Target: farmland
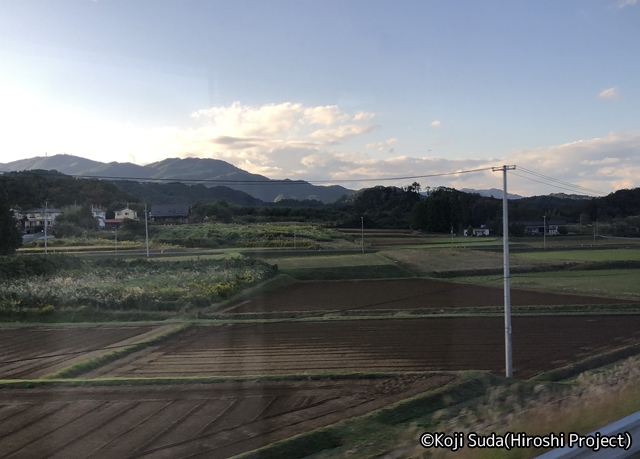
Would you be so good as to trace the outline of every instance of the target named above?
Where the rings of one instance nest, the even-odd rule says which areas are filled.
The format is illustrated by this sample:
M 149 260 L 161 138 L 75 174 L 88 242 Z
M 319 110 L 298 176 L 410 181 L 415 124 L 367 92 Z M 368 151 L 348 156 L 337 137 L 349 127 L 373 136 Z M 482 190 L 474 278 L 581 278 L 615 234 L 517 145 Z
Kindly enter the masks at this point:
M 103 321 L 73 325 L 40 325 L 18 324 L 3 327 L 0 370 L 0 414 L 13 422 L 0 425 L 0 449 L 9 457 L 228 457 L 303 433 L 323 437 L 307 454 L 336 447 L 337 440 L 316 429 L 416 396 L 428 397 L 433 389 L 450 387 L 479 369 L 497 385 L 504 370 L 504 336 L 501 241 L 491 238 L 454 238 L 427 235 L 406 231 L 365 231 L 365 253 L 361 253 L 359 232 L 325 230 L 288 224 L 245 229 L 217 224 L 180 228 L 164 230 L 173 237 L 208 238 L 202 228 L 216 228 L 217 247 L 226 247 L 234 234 L 255 237 L 252 241 L 234 241 L 234 248 L 170 249 L 145 261 L 129 250 L 119 258 L 97 254 L 40 258 L 22 255 L 0 270 L 4 280 L 0 292 L 5 321 Z M 552 371 L 572 371 L 577 362 L 600 362 L 603 355 L 621 355 L 640 346 L 639 288 L 636 249 L 603 243 L 604 248 L 584 247 L 585 238 L 559 239 L 546 251 L 538 250 L 539 240 L 516 240 L 512 256 L 513 353 L 515 377 L 522 381 Z M 294 229 L 297 243 L 306 239 L 314 244 L 292 246 Z
M 445 308 L 499 306 L 504 302 L 503 289 L 491 286 L 463 284 L 432 279 L 413 279 L 391 280 L 371 280 L 295 283 L 228 308 L 226 312 L 244 313 L 249 312 L 314 311 L 325 310 L 361 310 L 394 309 L 403 310 L 427 308 L 441 309 Z M 523 290 L 513 290 L 511 296 L 513 306 L 548 305 L 589 305 L 625 302 L 624 300 L 591 296 L 561 294 Z
M 271 374 L 276 375 L 358 372 L 388 372 L 486 370 L 500 374 L 504 367 L 503 341 L 504 325 L 502 318 L 443 318 L 428 319 L 395 319 L 350 321 L 253 323 L 195 327 L 162 342 L 88 373 L 85 377 L 231 376 Z M 514 347 L 514 369 L 516 377 L 523 378 L 625 345 L 640 343 L 640 316 L 557 316 L 553 317 L 515 317 L 513 321 Z
M 31 457 L 71 458 L 98 457 L 110 459 L 171 457 L 177 459 L 191 457 L 224 458 L 263 446 L 269 443 L 336 422 L 346 417 L 356 416 L 425 391 L 436 388 L 454 380 L 454 375 L 432 375 L 336 381 L 240 382 L 170 386 L 119 386 L 115 387 L 14 389 L 0 391 L 0 415 L 4 421 L 0 427 L 0 446 L 4 458 Z
M 602 295 L 633 299 L 640 299 L 640 269 L 606 269 L 600 270 L 553 272 L 527 273 L 512 275 L 511 285 L 515 288 L 521 288 L 570 293 L 576 293 L 594 295 Z M 460 281 L 493 285 L 500 285 L 502 281 L 494 276 L 476 276 L 459 278 Z
M 121 326 L 117 327 L 105 325 L 101 326 L 64 327 L 27 327 L 5 328 L 0 331 L 0 379 L 35 379 L 54 372 L 82 360 L 103 354 L 110 350 L 120 348 L 140 339 L 144 339 L 162 329 L 164 327 L 144 326 Z

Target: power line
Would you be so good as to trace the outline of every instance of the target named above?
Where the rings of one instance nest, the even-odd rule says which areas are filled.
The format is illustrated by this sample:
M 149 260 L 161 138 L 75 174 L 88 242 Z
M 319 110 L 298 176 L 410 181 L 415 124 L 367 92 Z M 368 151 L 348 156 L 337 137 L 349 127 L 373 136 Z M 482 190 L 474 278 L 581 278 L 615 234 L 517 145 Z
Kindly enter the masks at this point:
M 573 183 L 557 179 L 523 167 L 519 167 L 519 170 L 545 179 L 563 184 L 569 186 L 581 189 L 588 191 L 606 194 L 598 190 L 573 184 Z
M 409 176 L 385 177 L 354 179 L 336 179 L 314 180 L 297 180 L 283 179 L 251 180 L 211 179 L 167 178 L 109 176 L 95 175 L 88 176 L 73 174 L 63 174 L 61 175 L 48 173 L 22 171 L 18 172 L 12 171 L 0 171 L 4 173 L 31 175 L 53 176 L 62 178 L 67 177 L 86 179 L 129 180 L 151 182 L 177 182 L 200 183 L 234 184 L 253 185 L 299 185 L 310 184 L 333 183 L 373 182 L 384 181 L 390 181 L 407 180 L 436 177 L 457 175 L 492 170 L 491 166 L 477 169 Z
M 586 192 L 586 190 L 578 190 L 571 188 L 569 188 L 558 185 L 540 180 L 538 180 L 528 177 L 512 172 L 511 173 L 511 174 L 531 181 L 550 186 L 568 191 L 574 192 L 579 191 Z M 605 194 L 600 192 L 595 193 L 593 192 L 589 192 L 592 194 Z
M 577 185 L 542 174 L 522 167 L 518 167 L 518 170 L 523 172 L 527 174 L 533 175 L 543 180 L 555 182 L 567 187 L 574 188 L 579 191 L 592 193 L 604 195 L 605 193 L 601 191 Z M 548 183 L 546 184 L 553 186 L 557 186 Z

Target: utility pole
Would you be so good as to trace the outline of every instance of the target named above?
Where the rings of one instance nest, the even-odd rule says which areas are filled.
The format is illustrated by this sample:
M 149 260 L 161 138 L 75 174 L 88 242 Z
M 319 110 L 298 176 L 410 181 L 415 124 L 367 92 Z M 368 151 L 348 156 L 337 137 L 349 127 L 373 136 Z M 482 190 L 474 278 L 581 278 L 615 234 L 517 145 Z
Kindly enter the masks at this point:
M 451 247 L 453 250 L 453 246 L 454 242 L 453 239 L 454 235 L 453 230 L 453 225 L 451 222 Z
M 495 167 L 491 169 L 494 171 L 503 171 L 503 245 L 504 285 L 504 304 L 505 326 L 505 362 L 506 378 L 513 378 L 512 347 L 512 341 L 511 336 L 512 332 L 511 321 L 510 286 L 509 252 L 508 231 L 508 210 L 507 187 L 507 170 L 515 170 L 515 165 L 508 166 L 504 165 L 501 167 Z
M 148 226 L 148 217 L 147 208 L 147 204 L 145 201 L 145 222 L 146 242 L 146 255 L 148 259 L 149 257 L 149 245 Z
M 44 240 L 45 254 L 49 253 L 48 252 L 47 239 L 47 233 L 48 213 L 48 201 L 45 201 L 45 206 L 44 227 Z
M 115 251 L 117 255 L 117 226 L 114 227 L 115 237 Z
M 546 250 L 546 234 L 547 230 L 546 223 L 546 216 L 547 215 L 543 216 L 544 221 L 543 228 L 543 238 L 544 250 Z
M 298 250 L 297 249 L 297 236 L 296 232 L 297 228 L 295 224 L 294 226 L 294 251 Z
M 361 218 L 361 242 L 362 252 L 364 255 L 364 226 L 363 215 Z

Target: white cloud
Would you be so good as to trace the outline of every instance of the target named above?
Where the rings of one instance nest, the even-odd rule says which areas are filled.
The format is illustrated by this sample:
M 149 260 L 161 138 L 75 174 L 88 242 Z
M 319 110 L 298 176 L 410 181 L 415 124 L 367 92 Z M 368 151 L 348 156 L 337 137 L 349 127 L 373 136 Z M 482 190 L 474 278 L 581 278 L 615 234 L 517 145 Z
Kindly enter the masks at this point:
M 441 125 L 441 121 L 439 120 L 434 120 L 431 124 L 432 127 L 439 127 Z
M 598 98 L 600 99 L 609 100 L 618 100 L 620 96 L 619 89 L 616 87 L 611 87 L 613 88 L 608 88 L 602 91 L 598 94 Z
M 355 114 L 353 118 L 353 121 L 366 121 L 370 120 L 375 116 L 373 113 L 360 111 Z
M 636 4 L 637 2 L 637 0 L 619 0 L 617 3 L 618 8 L 623 8 L 627 6 L 632 6 Z
M 367 143 L 364 148 L 371 149 L 375 148 L 380 151 L 384 151 L 388 150 L 388 153 L 395 153 L 395 150 L 393 148 L 389 149 L 390 145 L 395 143 L 399 140 L 396 138 L 391 138 L 387 140 L 382 142 L 377 142 Z

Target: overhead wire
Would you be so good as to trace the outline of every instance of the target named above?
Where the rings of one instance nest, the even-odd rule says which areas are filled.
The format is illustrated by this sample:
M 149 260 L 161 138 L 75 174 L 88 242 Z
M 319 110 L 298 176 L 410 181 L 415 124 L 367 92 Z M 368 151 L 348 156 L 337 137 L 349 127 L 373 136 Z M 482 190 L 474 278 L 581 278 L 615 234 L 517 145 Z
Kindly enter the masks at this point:
M 251 185 L 288 185 L 348 183 L 408 180 L 456 175 L 472 173 L 491 170 L 492 166 L 474 169 L 454 171 L 442 173 L 427 174 L 407 176 L 343 179 L 307 180 L 272 179 L 260 180 L 206 179 L 176 178 L 164 178 L 142 177 L 94 175 L 63 174 L 62 176 L 85 179 L 127 180 L 150 182 L 175 182 L 198 183 L 234 184 Z M 18 172 L 12 171 L 0 171 L 6 173 L 29 175 L 40 174 L 38 175 L 60 177 L 58 174 L 22 171 Z

